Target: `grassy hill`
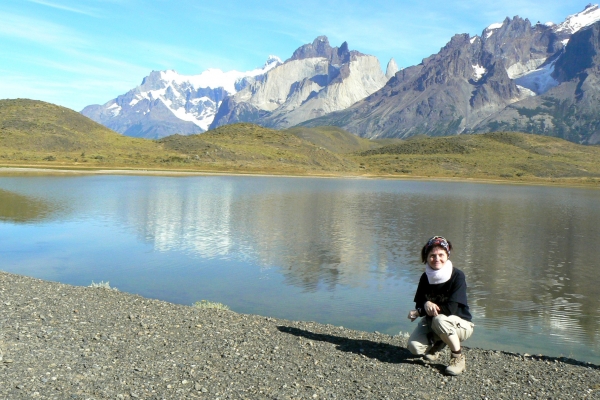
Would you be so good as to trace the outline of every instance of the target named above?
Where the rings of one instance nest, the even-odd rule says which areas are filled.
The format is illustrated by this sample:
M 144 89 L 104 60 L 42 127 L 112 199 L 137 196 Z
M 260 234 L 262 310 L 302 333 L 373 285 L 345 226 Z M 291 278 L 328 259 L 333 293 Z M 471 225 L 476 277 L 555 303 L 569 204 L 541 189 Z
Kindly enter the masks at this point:
M 343 157 L 290 133 L 265 128 L 250 124 L 234 124 L 199 135 L 184 136 L 174 135 L 158 141 L 128 137 L 117 133 L 72 110 L 45 102 L 25 99 L 0 100 L 0 164 L 72 168 L 139 168 L 260 173 L 317 174 L 342 173 L 358 171 L 358 165 L 353 160 Z
M 45 102 L 25 99 L 0 100 L 0 162 L 16 164 L 81 165 L 97 165 L 134 166 L 170 156 L 159 145 L 150 141 L 123 136 L 107 128 L 72 110 Z
M 579 145 L 560 139 L 544 136 L 510 132 L 497 132 L 485 134 L 432 138 L 417 138 L 400 143 L 354 154 L 355 159 L 373 174 L 401 174 L 413 176 L 473 178 L 486 179 L 502 179 L 549 182 L 553 181 L 598 183 L 600 175 L 600 147 Z
M 600 181 L 600 147 L 579 145 L 551 137 L 509 132 L 432 138 L 418 137 L 403 141 L 398 139 L 375 141 L 363 139 L 335 127 L 295 128 L 279 131 L 247 123 L 229 125 L 201 134 L 188 136 L 174 135 L 156 141 L 123 136 L 100 125 L 72 110 L 39 101 L 19 99 L 15 100 L 0 100 L 0 165 L 21 165 L 69 168 L 119 168 L 235 172 L 240 173 L 358 175 L 388 177 L 486 179 L 531 182 L 598 185 Z
M 183 154 L 189 159 L 205 165 L 219 166 L 234 171 L 259 172 L 276 173 L 280 172 L 293 173 L 331 172 L 344 173 L 358 170 L 358 165 L 353 160 L 346 158 L 312 142 L 303 139 L 287 131 L 279 131 L 248 123 L 239 123 L 221 127 L 201 134 L 187 136 L 173 135 L 159 140 L 165 149 L 172 150 Z
M 380 144 L 374 141 L 359 137 L 344 130 L 338 127 L 317 127 L 313 128 L 303 127 L 295 127 L 284 130 L 290 133 L 316 145 L 324 148 L 334 153 L 345 154 L 355 152 L 364 151 L 381 147 Z

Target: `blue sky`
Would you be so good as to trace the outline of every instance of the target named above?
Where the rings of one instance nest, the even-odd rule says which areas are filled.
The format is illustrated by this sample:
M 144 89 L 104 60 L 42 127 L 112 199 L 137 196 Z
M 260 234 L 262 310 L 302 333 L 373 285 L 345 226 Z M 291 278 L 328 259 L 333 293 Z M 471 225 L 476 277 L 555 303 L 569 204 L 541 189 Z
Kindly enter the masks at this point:
M 561 22 L 569 15 L 583 10 L 590 0 L 507 0 L 500 2 L 485 0 L 372 0 L 368 1 L 312 0 L 295 1 L 279 0 L 246 1 L 237 0 L 1 0 L 0 8 L 0 98 L 29 98 L 47 101 L 79 111 L 88 104 L 101 104 L 135 87 L 153 70 L 173 69 L 187 75 L 198 74 L 208 68 L 245 71 L 261 66 L 271 53 L 285 60 L 301 45 L 312 42 L 318 35 L 327 35 L 332 46 L 338 46 L 345 40 L 351 49 L 378 56 L 383 69 L 392 56 L 401 68 L 416 64 L 437 51 L 456 33 L 480 34 L 484 28 L 507 17 L 518 15 L 533 22 Z

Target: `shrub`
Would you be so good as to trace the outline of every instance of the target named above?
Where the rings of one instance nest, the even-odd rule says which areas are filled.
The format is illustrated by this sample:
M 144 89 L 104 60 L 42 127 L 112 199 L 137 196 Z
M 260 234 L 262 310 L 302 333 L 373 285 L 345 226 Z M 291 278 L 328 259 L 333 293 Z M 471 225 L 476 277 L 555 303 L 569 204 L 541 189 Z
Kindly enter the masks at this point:
M 93 280 L 92 282 L 89 286 L 89 287 L 96 288 L 101 288 L 113 290 L 119 290 L 115 287 L 113 288 L 110 287 L 109 281 L 103 282 L 105 281 L 100 281 L 99 283 L 95 283 Z
M 197 308 L 204 309 L 210 309 L 208 308 L 214 309 L 225 310 L 229 310 L 228 306 L 221 303 L 215 302 L 211 302 L 206 300 L 202 300 L 198 302 L 196 302 L 192 305 Z

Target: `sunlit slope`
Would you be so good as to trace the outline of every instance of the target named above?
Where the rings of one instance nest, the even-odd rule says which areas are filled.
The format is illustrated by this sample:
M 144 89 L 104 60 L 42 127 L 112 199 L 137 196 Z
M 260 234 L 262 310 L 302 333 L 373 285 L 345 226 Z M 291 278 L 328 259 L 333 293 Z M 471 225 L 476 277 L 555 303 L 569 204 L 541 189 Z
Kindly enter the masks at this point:
M 358 165 L 353 161 L 304 139 L 287 131 L 280 131 L 263 127 L 249 123 L 240 123 L 223 126 L 200 134 L 186 136 L 174 135 L 158 140 L 167 149 L 181 153 L 194 160 L 202 161 L 207 164 L 216 163 L 232 169 L 245 169 L 252 171 L 264 170 L 266 172 L 289 171 L 289 172 L 316 171 L 345 172 L 358 170 Z
M 114 150 L 126 150 L 130 151 L 143 150 L 153 150 L 159 147 L 149 141 L 139 140 L 123 136 L 70 109 L 36 100 L 19 99 L 15 100 L 0 100 L 0 144 L 5 147 L 16 148 L 34 151 L 59 151 L 104 150 L 109 146 Z
M 536 135 L 508 132 L 497 132 L 479 135 L 465 135 L 436 138 L 417 138 L 400 143 L 354 154 L 355 159 L 363 163 L 367 170 L 375 174 L 402 174 L 420 176 L 456 177 L 527 180 L 536 179 L 577 178 L 594 180 L 600 176 L 600 147 L 579 145 L 560 139 Z
M 348 132 L 338 127 L 330 126 L 324 126 L 322 127 L 295 127 L 287 129 L 283 132 L 288 132 L 316 145 L 324 148 L 332 152 L 341 154 L 369 150 L 381 147 L 381 144 L 371 140 L 363 138 Z
M 39 161 L 61 163 L 112 163 L 120 165 L 135 164 L 168 156 L 156 142 L 123 136 L 70 109 L 40 101 L 24 99 L 15 100 L 0 100 L 0 161 L 29 162 L 35 163 Z

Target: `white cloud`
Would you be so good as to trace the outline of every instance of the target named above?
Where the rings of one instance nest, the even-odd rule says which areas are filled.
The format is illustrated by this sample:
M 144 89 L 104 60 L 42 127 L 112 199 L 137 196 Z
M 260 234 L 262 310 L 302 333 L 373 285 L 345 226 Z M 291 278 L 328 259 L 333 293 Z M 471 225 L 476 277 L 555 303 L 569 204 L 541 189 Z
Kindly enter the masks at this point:
M 0 12 L 0 19 L 2 22 L 0 25 L 0 36 L 24 40 L 44 45 L 51 46 L 58 48 L 73 47 L 84 47 L 89 44 L 87 41 L 83 40 L 77 32 L 67 27 L 44 20 L 26 17 L 20 15 Z
M 87 10 L 64 5 L 44 0 L 26 0 L 33 3 L 46 6 L 57 9 L 71 12 L 90 16 L 95 17 L 97 16 L 97 11 Z

